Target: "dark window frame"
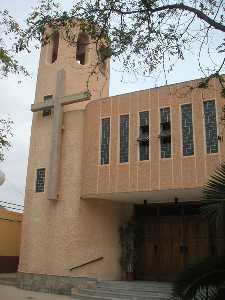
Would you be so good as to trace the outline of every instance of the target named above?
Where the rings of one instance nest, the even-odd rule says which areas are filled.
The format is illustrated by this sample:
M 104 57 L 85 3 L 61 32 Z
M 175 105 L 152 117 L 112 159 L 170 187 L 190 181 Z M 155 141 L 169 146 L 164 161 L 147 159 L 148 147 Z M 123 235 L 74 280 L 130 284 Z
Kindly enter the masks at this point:
M 203 105 L 204 123 L 205 143 L 206 151 L 207 154 L 217 154 L 219 151 L 218 134 L 217 111 L 216 107 L 216 103 L 215 99 L 210 99 L 212 100 L 207 100 L 203 101 Z M 211 111 L 206 117 L 206 107 L 207 103 L 211 103 L 210 102 L 214 104 L 213 106 L 214 110 L 213 112 Z M 215 119 L 210 121 L 214 123 L 214 128 L 211 127 L 211 131 L 210 128 L 208 126 L 208 120 L 210 116 L 210 114 L 213 115 L 214 118 Z M 215 143 L 213 146 L 213 142 Z
M 130 115 L 128 114 L 123 114 L 125 115 L 120 115 L 120 124 L 119 128 L 120 132 L 120 142 L 119 155 L 119 159 L 120 163 L 128 163 L 129 161 L 129 145 L 130 141 L 129 137 L 130 131 Z
M 142 111 L 140 112 L 139 113 L 139 136 L 138 140 L 139 144 L 139 160 L 142 161 L 149 160 L 150 155 L 149 152 L 150 145 L 149 144 L 150 125 L 149 118 L 149 111 Z M 147 123 L 145 122 L 147 119 Z
M 46 108 L 48 109 L 44 109 L 42 115 L 44 117 L 51 115 L 51 108 Z M 44 102 L 46 102 L 53 99 L 53 95 L 48 95 L 44 96 Z
M 45 177 L 46 169 L 44 168 L 40 168 L 36 170 L 36 177 L 35 192 L 37 193 L 44 192 L 45 190 Z
M 161 159 L 170 159 L 172 156 L 172 152 L 171 133 L 171 110 L 170 106 L 165 106 L 167 107 L 161 107 L 160 110 L 160 155 Z M 165 121 L 163 121 L 163 113 L 164 115 L 163 111 L 167 110 L 168 112 L 167 120 Z
M 101 121 L 101 148 L 100 157 L 101 155 L 100 161 L 101 165 L 105 165 L 109 164 L 110 159 L 109 155 L 110 149 L 110 144 L 111 126 L 111 122 L 110 117 L 106 117 L 108 118 L 103 118 Z M 108 127 L 108 128 L 104 126 L 104 122 Z
M 184 157 L 193 156 L 195 153 L 195 146 L 194 135 L 193 116 L 193 107 L 192 103 L 185 103 L 181 105 L 181 121 L 182 139 L 182 154 Z M 188 106 L 191 107 L 191 122 L 187 131 L 189 134 L 189 136 L 188 137 L 184 135 L 186 129 L 185 128 L 188 120 L 184 118 L 184 112 L 183 108 Z M 184 140 L 187 139 L 189 139 L 188 143 L 185 142 L 188 142 Z M 186 145 L 184 144 L 186 143 Z

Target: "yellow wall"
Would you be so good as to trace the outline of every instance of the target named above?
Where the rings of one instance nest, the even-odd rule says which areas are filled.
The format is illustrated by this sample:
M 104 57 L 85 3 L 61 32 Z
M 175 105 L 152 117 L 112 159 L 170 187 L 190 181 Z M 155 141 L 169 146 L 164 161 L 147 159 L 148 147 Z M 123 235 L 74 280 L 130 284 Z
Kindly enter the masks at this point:
M 20 248 L 21 233 L 22 215 L 21 213 L 17 213 L 9 211 L 5 209 L 0 208 L 0 256 L 19 256 Z

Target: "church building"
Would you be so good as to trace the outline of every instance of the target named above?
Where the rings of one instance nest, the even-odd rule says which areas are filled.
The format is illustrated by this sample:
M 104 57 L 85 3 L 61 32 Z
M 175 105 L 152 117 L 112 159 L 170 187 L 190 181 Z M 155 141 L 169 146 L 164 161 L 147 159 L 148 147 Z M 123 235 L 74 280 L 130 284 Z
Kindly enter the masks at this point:
M 210 244 L 208 223 L 199 214 L 202 187 L 218 165 L 225 160 L 224 134 L 225 100 L 221 95 L 221 88 L 217 79 L 212 79 L 206 89 L 199 88 L 199 79 L 120 95 L 119 90 L 117 96 L 109 97 L 109 60 L 104 64 L 105 73 L 98 69 L 92 71 L 97 62 L 96 46 L 87 35 L 77 27 L 77 42 L 75 47 L 70 45 L 57 33 L 50 43 L 42 47 L 41 51 L 35 98 L 31 108 L 33 117 L 27 177 L 19 273 L 28 276 L 61 276 L 77 278 L 88 278 L 100 280 L 121 280 L 123 276 L 120 263 L 121 249 L 119 228 L 133 218 L 140 224 L 140 235 L 136 244 L 136 257 L 134 271 L 135 280 L 160 280 L 171 281 L 185 264 L 199 258 L 215 254 L 215 247 Z

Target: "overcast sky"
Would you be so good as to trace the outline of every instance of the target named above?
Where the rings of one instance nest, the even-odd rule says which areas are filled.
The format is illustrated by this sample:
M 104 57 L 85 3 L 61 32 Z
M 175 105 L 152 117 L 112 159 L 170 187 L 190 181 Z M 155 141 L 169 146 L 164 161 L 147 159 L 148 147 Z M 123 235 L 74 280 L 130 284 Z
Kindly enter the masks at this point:
M 0 201 L 19 204 L 23 205 L 26 174 L 29 146 L 32 114 L 29 107 L 33 103 L 34 99 L 37 72 L 39 57 L 39 51 L 34 49 L 30 55 L 26 54 L 21 57 L 21 62 L 28 68 L 32 75 L 32 78 L 26 78 L 11 76 L 0 80 L 0 116 L 10 116 L 14 122 L 13 129 L 13 138 L 11 139 L 12 147 L 6 155 L 6 160 L 0 164 L 0 168 L 6 175 L 6 182 L 0 188 Z M 157 80 L 151 78 L 139 79 L 131 78 L 126 74 L 121 73 L 122 67 L 119 63 L 111 63 L 111 72 L 110 95 L 121 94 L 127 92 L 153 87 L 165 83 L 162 76 Z M 185 62 L 179 63 L 174 71 L 168 78 L 170 83 L 194 79 L 202 76 L 197 66 L 197 62 L 193 60 L 191 52 Z M 15 0 L 11 1 L 1 0 L 0 5 L 0 10 L 7 9 L 15 17 L 20 20 L 24 20 L 31 7 L 37 3 L 36 0 Z M 64 8 L 69 8 L 73 0 L 67 0 Z M 22 79 L 21 85 L 16 82 Z

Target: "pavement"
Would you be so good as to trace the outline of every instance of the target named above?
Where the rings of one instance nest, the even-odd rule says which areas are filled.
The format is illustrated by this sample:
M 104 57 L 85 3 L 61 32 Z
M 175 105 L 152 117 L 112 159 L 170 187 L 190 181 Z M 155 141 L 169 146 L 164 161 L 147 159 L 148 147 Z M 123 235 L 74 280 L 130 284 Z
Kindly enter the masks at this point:
M 11 286 L 4 285 L 0 285 L 0 300 L 71 300 L 72 298 L 68 296 L 59 295 L 43 293 L 39 292 L 29 291 L 21 289 Z

